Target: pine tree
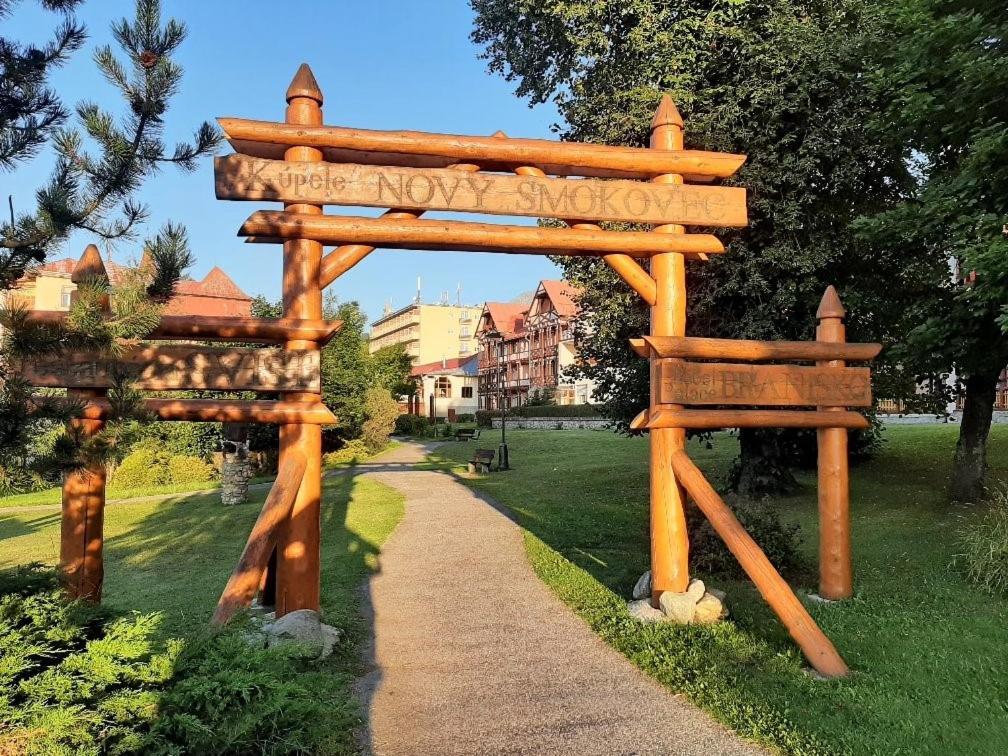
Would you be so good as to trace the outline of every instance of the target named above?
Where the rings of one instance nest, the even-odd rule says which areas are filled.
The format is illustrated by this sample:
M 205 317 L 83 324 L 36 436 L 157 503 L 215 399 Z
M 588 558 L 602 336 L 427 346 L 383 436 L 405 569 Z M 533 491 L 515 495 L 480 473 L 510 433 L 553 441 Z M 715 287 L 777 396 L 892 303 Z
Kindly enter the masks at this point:
M 149 211 L 133 197 L 144 181 L 166 164 L 188 172 L 221 141 L 218 131 L 206 121 L 200 125 L 191 141 L 167 148 L 164 141 L 165 118 L 171 99 L 181 85 L 182 69 L 171 57 L 186 37 L 186 25 L 172 18 L 162 23 L 159 0 L 137 0 L 133 19 L 122 19 L 111 27 L 122 57 L 107 46 L 95 50 L 94 61 L 104 76 L 121 93 L 126 106 L 122 114 L 111 113 L 86 100 L 75 104 L 73 127 L 66 103 L 48 84 L 49 74 L 82 46 L 87 33 L 74 14 L 81 0 L 38 0 L 41 7 L 64 16 L 51 41 L 41 48 L 0 37 L 0 168 L 9 172 L 47 146 L 56 156 L 50 179 L 35 194 L 32 208 L 16 213 L 14 208 L 27 207 L 24 197 L 12 197 L 10 219 L 0 226 L 0 289 L 7 289 L 64 246 L 71 233 L 82 230 L 102 241 L 134 240 Z M 27 441 L 48 427 L 63 423 L 81 409 L 72 402 L 35 402 L 31 387 L 17 377 L 16 363 L 25 358 L 55 355 L 70 349 L 110 354 L 150 333 L 157 325 L 161 306 L 172 296 L 176 284 L 192 260 L 184 227 L 167 222 L 157 234 L 143 242 L 151 264 L 113 287 L 100 275 L 82 277 L 65 327 L 32 325 L 24 308 L 8 306 L 0 312 L 4 338 L 0 351 L 0 479 L 29 465 L 63 469 L 100 459 L 118 442 L 137 414 L 140 395 L 125 383 L 109 391 L 113 412 L 104 432 L 87 440 L 63 434 L 46 456 L 26 454 Z M 0 19 L 11 12 L 13 0 L 0 0 Z

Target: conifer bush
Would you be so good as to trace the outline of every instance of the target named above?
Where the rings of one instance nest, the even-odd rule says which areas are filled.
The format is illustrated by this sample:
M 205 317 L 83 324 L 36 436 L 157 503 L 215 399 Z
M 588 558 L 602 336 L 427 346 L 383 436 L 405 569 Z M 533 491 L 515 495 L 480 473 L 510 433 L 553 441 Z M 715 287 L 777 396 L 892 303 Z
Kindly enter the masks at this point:
M 118 616 L 101 607 L 66 599 L 55 571 L 35 565 L 0 572 L 0 754 L 36 755 L 69 754 L 210 754 L 214 755 L 348 753 L 359 716 L 352 698 L 346 694 L 347 676 L 316 661 L 299 659 L 297 650 L 252 648 L 244 636 L 249 627 L 239 621 L 220 632 L 205 632 L 196 638 L 163 640 L 157 633 L 159 618 L 156 614 Z

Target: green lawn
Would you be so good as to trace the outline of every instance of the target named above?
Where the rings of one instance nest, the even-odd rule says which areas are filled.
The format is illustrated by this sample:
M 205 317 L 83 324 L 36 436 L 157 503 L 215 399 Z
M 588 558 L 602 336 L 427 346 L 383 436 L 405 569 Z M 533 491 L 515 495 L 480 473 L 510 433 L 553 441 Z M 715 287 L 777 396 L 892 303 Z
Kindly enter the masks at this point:
M 528 555 L 539 576 L 605 639 L 665 685 L 682 692 L 740 732 L 791 753 L 964 754 L 1008 754 L 1008 600 L 978 593 L 953 567 L 955 529 L 974 515 L 944 503 L 943 494 L 957 430 L 954 426 L 898 426 L 887 431 L 884 452 L 852 472 L 852 496 L 856 597 L 840 604 L 809 608 L 856 673 L 847 681 L 819 682 L 803 673 L 803 661 L 779 623 L 748 584 L 721 578 L 709 581 L 728 590 L 734 622 L 711 628 L 642 625 L 628 617 L 624 603 L 638 575 L 647 568 L 647 441 L 593 431 L 517 431 L 508 435 L 513 471 L 471 478 L 470 484 L 508 506 L 525 530 Z M 802 494 L 773 501 L 784 518 L 801 524 L 805 557 L 815 565 L 817 532 L 814 476 L 806 475 Z M 691 442 L 691 454 L 716 485 L 736 452 L 736 439 L 721 433 L 710 450 Z M 991 443 L 992 480 L 1008 481 L 1008 426 L 994 426 Z M 473 444 L 451 443 L 440 448 L 433 461 L 455 464 L 470 456 Z
M 200 491 L 218 490 L 220 486 L 219 479 L 200 483 L 178 483 L 151 485 L 138 488 L 120 488 L 110 485 L 105 493 L 108 501 Z M 59 486 L 38 491 L 0 497 L 0 509 L 14 507 L 22 507 L 44 505 L 57 505 L 61 504 L 62 490 Z M 252 484 L 272 481 L 272 476 L 264 476 L 251 479 Z
M 267 492 L 258 490 L 247 505 L 223 507 L 216 493 L 192 495 L 158 503 L 123 503 L 107 508 L 105 523 L 105 604 L 120 611 L 160 612 L 164 618 L 158 632 L 161 637 L 196 637 L 207 625 L 218 598 L 237 560 Z M 290 671 L 289 677 L 324 696 L 330 712 L 347 712 L 350 723 L 359 724 L 361 714 L 351 687 L 361 671 L 359 648 L 369 630 L 359 604 L 359 587 L 376 567 L 379 548 L 403 516 L 403 496 L 380 483 L 346 474 L 327 478 L 323 490 L 322 533 L 322 607 L 325 621 L 343 629 L 346 637 L 333 656 L 303 672 Z M 59 553 L 59 512 L 0 512 L 0 568 L 33 561 L 54 562 Z M 348 753 L 354 749 L 354 726 L 337 728 L 327 734 L 326 752 Z M 222 713 L 228 727 L 237 725 L 234 712 Z M 344 722 L 343 713 L 333 721 Z

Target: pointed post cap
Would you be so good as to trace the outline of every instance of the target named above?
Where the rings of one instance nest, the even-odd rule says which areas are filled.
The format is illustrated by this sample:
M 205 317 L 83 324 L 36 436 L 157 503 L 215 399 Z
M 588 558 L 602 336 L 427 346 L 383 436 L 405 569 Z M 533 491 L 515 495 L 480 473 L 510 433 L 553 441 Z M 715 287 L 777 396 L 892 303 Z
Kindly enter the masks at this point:
M 652 120 L 651 127 L 652 131 L 662 126 L 671 125 L 676 126 L 681 129 L 685 127 L 682 117 L 677 108 L 670 95 L 666 93 L 663 95 L 661 100 Z
M 302 63 L 293 78 L 286 92 L 286 100 L 288 103 L 293 99 L 301 97 L 315 100 L 320 106 L 323 102 L 323 96 L 319 86 L 310 68 L 307 63 Z
M 71 274 L 71 281 L 77 285 L 87 279 L 100 278 L 108 279 L 107 272 L 98 249 L 94 244 L 89 244 L 74 268 Z
M 831 284 L 826 290 L 822 298 L 815 317 L 820 320 L 828 318 L 836 318 L 841 319 L 845 317 L 846 312 L 835 288 Z

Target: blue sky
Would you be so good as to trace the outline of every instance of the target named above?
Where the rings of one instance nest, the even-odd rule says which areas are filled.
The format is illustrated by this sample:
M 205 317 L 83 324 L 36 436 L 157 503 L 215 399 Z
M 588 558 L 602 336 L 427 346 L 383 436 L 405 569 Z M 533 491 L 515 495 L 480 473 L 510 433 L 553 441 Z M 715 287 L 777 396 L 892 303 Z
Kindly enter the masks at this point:
M 283 121 L 285 89 L 301 61 L 310 64 L 325 96 L 324 112 L 326 124 L 489 135 L 500 128 L 511 136 L 552 137 L 550 126 L 559 120 L 553 105 L 531 108 L 513 94 L 513 85 L 489 73 L 469 39 L 473 14 L 465 0 L 418 2 L 385 0 L 322 2 L 290 0 L 281 4 L 254 0 L 162 0 L 164 14 L 177 16 L 189 25 L 189 35 L 176 58 L 186 70 L 181 93 L 172 101 L 167 139 L 184 138 L 199 122 L 224 116 Z M 330 287 L 341 300 L 357 299 L 371 319 L 379 315 L 387 299 L 397 308 L 410 302 L 421 276 L 424 301 L 434 301 L 447 289 L 453 301 L 460 281 L 465 302 L 508 299 L 533 288 L 540 278 L 558 276 L 558 269 L 544 257 L 378 250 Z M 166 219 L 186 224 L 197 261 L 191 272 L 197 279 L 218 264 L 248 293 L 280 297 L 281 248 L 270 245 L 246 245 L 234 234 L 251 211 L 278 207 L 273 203 L 219 201 L 214 198 L 212 164 L 208 158 L 190 175 L 167 169 L 148 181 L 138 197 L 153 210 L 146 232 L 152 233 Z M 132 14 L 132 2 L 125 0 L 88 0 L 79 14 L 91 34 L 87 45 L 52 80 L 69 105 L 86 98 L 119 110 L 121 102 L 90 60 L 92 50 L 111 41 L 109 22 Z M 34 0 L 25 0 L 4 23 L 4 34 L 17 40 L 42 42 L 50 35 L 58 17 L 40 10 Z M 3 194 L 15 194 L 15 203 L 28 208 L 34 190 L 45 180 L 52 158 L 44 154 L 3 177 Z M 124 263 L 139 256 L 137 244 L 119 243 L 111 250 L 113 259 Z M 79 233 L 67 245 L 65 254 L 77 256 L 91 239 Z M 471 220 L 529 223 L 535 220 L 468 216 Z M 367 216 L 374 210 L 353 210 Z

